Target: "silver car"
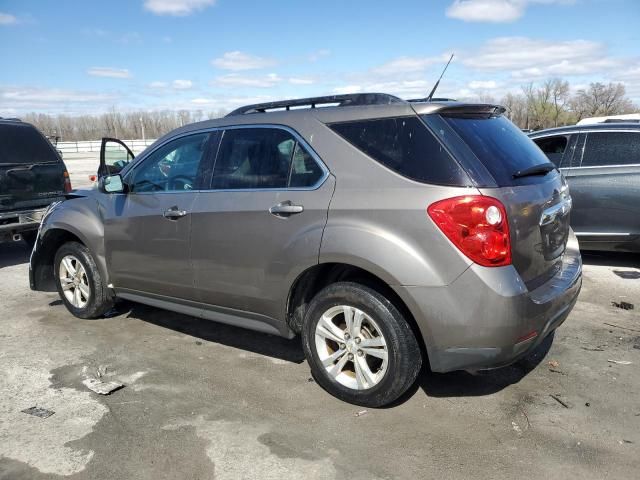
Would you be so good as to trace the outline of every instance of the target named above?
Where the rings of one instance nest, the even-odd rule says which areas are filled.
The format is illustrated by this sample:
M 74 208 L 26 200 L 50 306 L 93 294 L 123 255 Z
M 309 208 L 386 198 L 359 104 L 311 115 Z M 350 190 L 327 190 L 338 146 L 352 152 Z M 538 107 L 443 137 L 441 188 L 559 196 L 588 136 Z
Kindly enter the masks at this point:
M 113 139 L 104 140 L 99 188 L 76 193 L 47 211 L 31 258 L 30 279 L 32 290 L 58 291 L 69 312 L 80 318 L 100 317 L 120 298 L 289 338 L 299 335 L 316 382 L 337 398 L 373 408 L 393 402 L 413 384 L 423 364 L 437 372 L 486 369 L 509 364 L 533 349 L 566 319 L 581 288 L 581 260 L 575 236 L 568 225 L 572 199 L 561 175 L 527 136 L 502 115 L 503 107 L 449 102 L 408 102 L 386 94 L 357 94 L 278 102 L 241 107 L 224 118 L 185 126 L 162 137 L 136 159 L 123 143 Z

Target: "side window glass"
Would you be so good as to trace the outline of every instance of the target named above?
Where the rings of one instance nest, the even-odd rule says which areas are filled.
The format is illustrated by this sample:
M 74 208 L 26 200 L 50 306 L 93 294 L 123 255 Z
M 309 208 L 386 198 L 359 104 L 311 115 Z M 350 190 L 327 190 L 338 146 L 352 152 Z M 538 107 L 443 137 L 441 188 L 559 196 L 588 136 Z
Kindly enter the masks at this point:
M 287 188 L 290 165 L 296 142 L 293 136 L 284 130 L 268 128 L 238 128 L 225 131 L 214 168 L 212 184 L 212 189 L 246 189 L 269 188 Z
M 555 136 L 551 137 L 546 137 L 538 139 L 534 139 L 534 141 L 545 154 L 556 166 L 560 167 L 565 153 L 567 151 L 568 137 L 566 136 Z
M 586 142 L 581 167 L 596 166 L 623 165 L 640 164 L 640 134 L 636 132 L 593 132 L 587 134 Z
M 131 192 L 153 192 L 186 191 L 193 190 L 196 186 L 200 163 L 204 154 L 209 136 L 209 132 L 182 137 L 172 141 L 157 150 L 144 160 L 142 165 L 132 171 L 132 179 L 126 179 Z
M 292 161 L 289 186 L 293 188 L 310 187 L 314 185 L 319 181 L 323 174 L 321 167 L 306 150 L 303 146 L 296 142 L 296 145 Z

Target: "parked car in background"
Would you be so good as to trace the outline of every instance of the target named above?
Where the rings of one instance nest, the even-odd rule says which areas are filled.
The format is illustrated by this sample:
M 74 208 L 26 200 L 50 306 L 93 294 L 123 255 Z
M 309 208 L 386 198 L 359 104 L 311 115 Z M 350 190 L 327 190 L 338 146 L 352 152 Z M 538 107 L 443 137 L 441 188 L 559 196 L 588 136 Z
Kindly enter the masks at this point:
M 130 162 L 131 153 L 118 139 L 104 140 L 102 161 L 106 163 L 109 144 L 119 145 L 96 189 L 80 193 L 48 210 L 30 261 L 30 283 L 33 290 L 57 290 L 70 313 L 81 318 L 99 317 L 121 298 L 290 338 L 299 333 L 316 382 L 337 397 L 364 406 L 382 406 L 394 401 L 413 384 L 424 362 L 437 372 L 498 367 L 511 363 L 539 345 L 570 313 L 581 286 L 581 258 L 567 218 L 572 204 L 561 176 L 533 142 L 503 115 L 503 107 L 449 102 L 410 102 L 385 94 L 353 94 L 245 106 L 220 119 L 187 125 L 164 136 Z
M 588 250 L 610 250 L 640 252 L 640 124 L 626 123 L 599 123 L 556 128 L 535 132 L 530 136 L 552 162 L 560 168 L 568 182 L 573 203 L 571 225 L 579 239 L 581 248 Z
M 64 199 L 65 193 L 71 192 L 71 184 L 66 167 L 53 145 L 32 125 L 16 119 L 0 119 L 0 242 L 10 240 L 17 241 L 24 240 L 30 243 L 34 243 L 39 224 L 46 207 L 53 202 Z

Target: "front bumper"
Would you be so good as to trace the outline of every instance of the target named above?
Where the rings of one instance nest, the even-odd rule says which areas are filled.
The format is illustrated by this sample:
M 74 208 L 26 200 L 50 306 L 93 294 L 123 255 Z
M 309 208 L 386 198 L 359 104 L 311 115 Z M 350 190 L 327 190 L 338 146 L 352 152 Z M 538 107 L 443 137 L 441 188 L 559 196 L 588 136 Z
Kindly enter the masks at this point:
M 23 232 L 37 230 L 42 219 L 46 211 L 47 207 L 39 209 L 34 209 L 21 211 L 7 212 L 0 213 L 0 241 L 6 241 L 11 239 L 15 234 L 19 234 Z
M 529 291 L 513 266 L 490 268 L 473 265 L 450 285 L 442 287 L 395 287 L 396 292 L 407 304 L 418 324 L 424 339 L 432 371 L 438 372 L 495 368 L 506 365 L 525 355 L 537 346 L 566 319 L 576 302 L 582 283 L 582 264 L 576 237 L 572 231 L 560 267 L 555 276 L 535 290 Z

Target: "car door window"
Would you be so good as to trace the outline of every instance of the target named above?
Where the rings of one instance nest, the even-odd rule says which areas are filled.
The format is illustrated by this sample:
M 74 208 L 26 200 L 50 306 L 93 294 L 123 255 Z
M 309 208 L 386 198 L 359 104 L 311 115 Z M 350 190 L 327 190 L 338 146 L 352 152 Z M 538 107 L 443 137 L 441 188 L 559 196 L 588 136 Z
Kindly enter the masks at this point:
M 545 154 L 556 166 L 560 167 L 564 156 L 567 150 L 568 140 L 569 136 L 561 135 L 560 136 L 542 137 L 544 138 L 534 139 L 534 141 Z
M 581 167 L 623 165 L 640 164 L 640 133 L 636 132 L 590 132 L 587 136 Z
M 322 175 L 322 171 L 320 167 L 294 136 L 285 130 L 273 128 L 238 128 L 225 131 L 215 164 L 211 189 L 262 189 L 312 186 L 316 184 Z
M 133 170 L 131 176 L 127 180 L 127 184 L 131 192 L 155 192 L 188 191 L 196 188 L 200 166 L 208 143 L 209 133 L 204 133 L 181 137 L 172 141 L 161 147 L 144 160 L 142 164 Z
M 291 166 L 289 185 L 290 187 L 295 188 L 311 187 L 317 184 L 322 177 L 323 172 L 320 166 L 300 143 L 296 143 Z

